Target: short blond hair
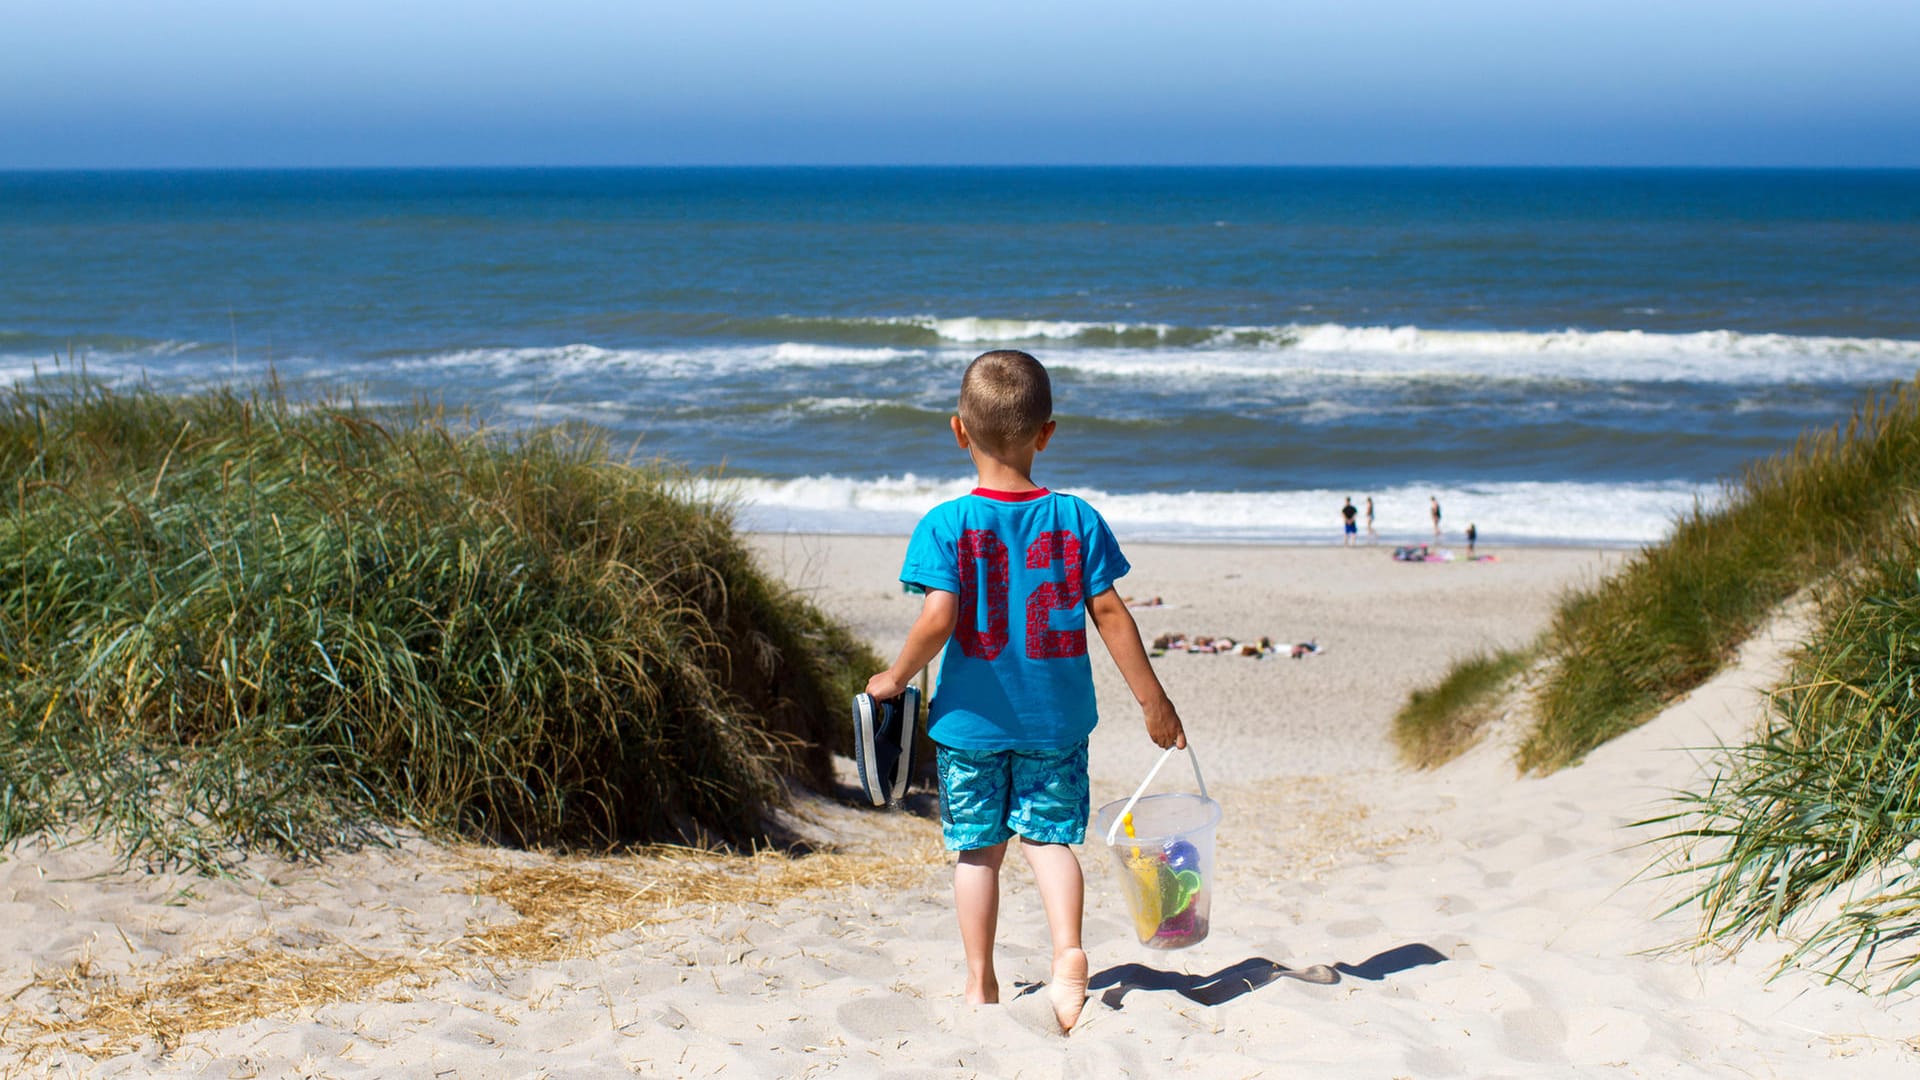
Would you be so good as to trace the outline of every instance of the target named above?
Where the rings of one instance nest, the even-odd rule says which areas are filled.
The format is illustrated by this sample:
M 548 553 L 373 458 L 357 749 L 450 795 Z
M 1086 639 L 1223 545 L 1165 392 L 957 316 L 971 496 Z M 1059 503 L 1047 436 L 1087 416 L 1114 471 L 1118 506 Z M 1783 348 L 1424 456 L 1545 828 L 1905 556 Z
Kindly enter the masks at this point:
M 963 376 L 957 411 L 970 439 L 991 453 L 1002 453 L 1037 436 L 1052 416 L 1050 379 L 1044 367 L 1031 354 L 1016 350 L 993 350 L 979 356 L 970 363 Z

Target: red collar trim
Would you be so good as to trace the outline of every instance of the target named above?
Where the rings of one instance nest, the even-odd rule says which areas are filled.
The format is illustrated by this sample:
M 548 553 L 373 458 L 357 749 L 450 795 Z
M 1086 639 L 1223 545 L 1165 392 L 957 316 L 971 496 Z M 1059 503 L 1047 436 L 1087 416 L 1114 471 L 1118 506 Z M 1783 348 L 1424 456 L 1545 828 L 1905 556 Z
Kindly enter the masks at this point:
M 978 487 L 972 490 L 971 494 L 1003 502 L 1026 502 L 1035 500 L 1050 494 L 1048 489 L 1040 488 L 1019 492 L 1009 492 Z

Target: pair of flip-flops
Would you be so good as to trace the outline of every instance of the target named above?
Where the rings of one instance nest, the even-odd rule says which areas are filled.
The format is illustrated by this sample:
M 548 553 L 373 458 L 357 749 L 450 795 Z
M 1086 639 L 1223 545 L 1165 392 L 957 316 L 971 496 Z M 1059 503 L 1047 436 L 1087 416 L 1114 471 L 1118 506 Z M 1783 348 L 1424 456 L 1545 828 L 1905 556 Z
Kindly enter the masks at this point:
M 900 801 L 905 795 L 911 773 L 914 736 L 920 721 L 920 694 L 918 688 L 909 686 L 900 697 L 880 702 L 864 692 L 853 698 L 854 756 L 863 792 L 873 806 L 883 806 Z

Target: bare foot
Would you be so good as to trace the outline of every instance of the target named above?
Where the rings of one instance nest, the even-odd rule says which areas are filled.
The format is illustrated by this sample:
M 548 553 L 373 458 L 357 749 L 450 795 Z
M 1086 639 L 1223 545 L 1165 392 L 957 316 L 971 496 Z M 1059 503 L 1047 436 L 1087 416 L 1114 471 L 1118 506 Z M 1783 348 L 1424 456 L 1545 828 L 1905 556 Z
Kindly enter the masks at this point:
M 990 975 L 977 983 L 970 978 L 965 991 L 965 999 L 969 1005 L 999 1004 L 999 989 L 996 977 Z
M 1087 997 L 1088 975 L 1088 961 L 1083 949 L 1073 948 L 1061 952 L 1055 959 L 1048 987 L 1048 995 L 1063 1033 L 1070 1033 L 1080 1019 Z

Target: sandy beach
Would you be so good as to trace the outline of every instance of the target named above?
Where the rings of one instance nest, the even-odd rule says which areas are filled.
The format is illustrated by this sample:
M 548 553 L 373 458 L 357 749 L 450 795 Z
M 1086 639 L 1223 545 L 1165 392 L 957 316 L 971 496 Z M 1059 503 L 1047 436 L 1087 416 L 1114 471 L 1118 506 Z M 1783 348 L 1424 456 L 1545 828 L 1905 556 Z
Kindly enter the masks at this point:
M 1164 601 L 1134 612 L 1145 637 L 1171 632 L 1319 644 L 1305 659 L 1171 653 L 1155 660 L 1224 811 L 1211 936 L 1196 948 L 1165 954 L 1140 947 L 1100 844 L 1085 847 L 1093 1001 L 1072 1037 L 1059 1036 L 1037 982 L 1048 970 L 1043 917 L 1024 870 L 1011 859 L 999 938 L 1005 1005 L 968 1007 L 931 795 L 915 795 L 905 813 L 856 808 L 852 788 L 798 797 L 786 823 L 828 854 L 746 859 L 651 853 L 590 859 L 430 843 L 413 837 L 306 866 L 255 857 L 226 880 L 123 867 L 101 842 L 44 838 L 10 848 L 0 864 L 0 1076 L 876 1076 L 1809 1077 L 1891 1075 L 1920 1061 L 1913 999 L 1874 999 L 1796 972 L 1768 981 L 1783 946 L 1763 939 L 1735 958 L 1672 949 L 1695 930 L 1691 912 L 1667 914 L 1676 886 L 1644 872 L 1661 854 L 1631 822 L 1661 811 L 1665 794 L 1696 781 L 1705 747 L 1745 737 L 1802 619 L 1787 611 L 1724 673 L 1648 725 L 1551 778 L 1516 778 L 1500 731 L 1457 763 L 1428 774 L 1397 767 L 1387 731 L 1398 702 L 1463 653 L 1530 640 L 1546 623 L 1559 592 L 1600 575 L 1619 554 L 1572 548 L 1494 549 L 1497 561 L 1400 565 L 1383 546 L 1360 549 L 1129 544 L 1124 594 Z M 762 535 L 752 541 L 767 566 L 888 652 L 898 647 L 918 604 L 893 581 L 905 538 Z M 1095 636 L 1095 668 L 1102 713 L 1091 753 L 1095 805 L 1127 795 L 1158 753 Z M 1191 782 L 1177 761 L 1157 791 Z

